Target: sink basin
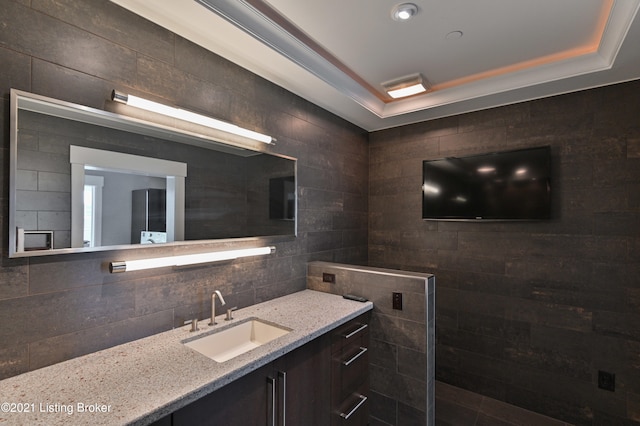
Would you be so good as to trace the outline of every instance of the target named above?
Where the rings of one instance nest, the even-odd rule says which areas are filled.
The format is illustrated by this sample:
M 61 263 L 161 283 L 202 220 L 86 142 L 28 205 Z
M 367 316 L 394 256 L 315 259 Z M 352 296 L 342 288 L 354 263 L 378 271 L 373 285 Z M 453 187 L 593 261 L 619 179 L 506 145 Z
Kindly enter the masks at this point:
M 229 328 L 219 331 L 185 342 L 184 345 L 199 352 L 204 355 L 218 362 L 223 362 L 242 354 L 282 336 L 286 335 L 290 330 L 280 326 L 264 322 L 258 319 L 252 319 L 247 321 L 239 323 Z

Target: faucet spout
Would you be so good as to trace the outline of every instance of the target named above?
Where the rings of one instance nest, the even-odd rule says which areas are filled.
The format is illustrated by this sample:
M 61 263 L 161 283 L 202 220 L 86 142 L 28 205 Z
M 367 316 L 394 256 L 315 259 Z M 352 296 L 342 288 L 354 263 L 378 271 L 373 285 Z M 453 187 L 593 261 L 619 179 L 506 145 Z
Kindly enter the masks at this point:
M 212 294 L 211 299 L 211 318 L 209 323 L 207 325 L 212 326 L 216 324 L 215 319 L 215 305 L 216 297 L 220 299 L 221 305 L 223 307 L 226 303 L 220 291 L 219 290 L 215 290 Z

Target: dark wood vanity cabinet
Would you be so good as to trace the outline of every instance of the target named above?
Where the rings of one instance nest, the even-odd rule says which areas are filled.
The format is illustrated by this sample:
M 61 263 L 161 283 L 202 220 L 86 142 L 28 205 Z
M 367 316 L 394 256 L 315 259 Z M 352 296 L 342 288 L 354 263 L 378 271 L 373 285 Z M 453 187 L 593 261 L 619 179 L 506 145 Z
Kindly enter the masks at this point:
M 239 379 L 175 412 L 171 416 L 173 426 L 209 425 L 246 426 L 261 426 L 268 425 L 267 420 L 267 376 L 271 374 L 271 366 L 267 365 Z
M 330 391 L 329 380 L 331 368 L 330 357 L 330 339 L 325 335 L 310 342 L 298 349 L 286 355 L 275 362 L 278 377 L 277 390 L 278 400 L 276 405 L 278 416 L 276 426 L 297 425 L 327 425 L 330 420 Z M 286 377 L 282 377 L 282 373 L 286 373 Z
M 158 424 L 179 426 L 210 425 L 241 426 L 287 426 L 368 425 L 368 417 L 368 314 L 365 314 L 264 366 L 173 413 Z
M 331 390 L 329 384 L 331 373 L 331 344 L 329 336 L 325 335 L 318 338 L 289 353 L 267 365 L 231 383 L 172 414 L 172 422 L 173 426 L 186 425 L 265 426 L 307 425 L 327 426 L 330 421 L 330 400 Z
M 352 426 L 360 426 L 369 424 L 369 322 L 370 314 L 366 313 L 352 320 L 335 330 L 332 334 L 332 369 L 331 373 L 332 403 L 332 415 L 330 425 L 335 426 L 347 425 Z

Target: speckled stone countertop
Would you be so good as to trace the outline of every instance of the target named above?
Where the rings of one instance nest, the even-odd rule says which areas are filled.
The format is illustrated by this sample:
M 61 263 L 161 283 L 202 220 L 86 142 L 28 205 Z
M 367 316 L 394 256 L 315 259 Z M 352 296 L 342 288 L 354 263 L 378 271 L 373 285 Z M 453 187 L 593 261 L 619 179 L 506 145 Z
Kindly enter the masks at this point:
M 199 322 L 200 331 L 192 333 L 189 325 L 77 358 L 0 381 L 0 424 L 21 425 L 54 425 L 89 424 L 93 425 L 148 424 L 198 399 L 295 349 L 372 308 L 371 302 L 362 303 L 346 300 L 339 296 L 308 290 L 299 292 L 235 311 L 233 321 L 224 321 L 224 315 L 217 316 L 218 324 L 214 327 L 207 326 L 208 318 Z M 183 345 L 185 339 L 223 329 L 253 317 L 290 328 L 291 332 L 266 344 L 223 363 L 218 363 Z M 6 412 L 10 410 L 31 412 Z

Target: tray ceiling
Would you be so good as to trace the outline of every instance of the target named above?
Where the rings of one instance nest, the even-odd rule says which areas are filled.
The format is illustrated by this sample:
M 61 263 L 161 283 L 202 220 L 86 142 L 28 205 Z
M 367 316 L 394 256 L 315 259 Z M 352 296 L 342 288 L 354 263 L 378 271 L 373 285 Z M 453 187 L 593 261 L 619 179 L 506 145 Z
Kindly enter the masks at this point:
M 118 4 L 214 52 L 369 131 L 391 127 L 640 78 L 640 35 L 639 0 L 538 0 L 534 2 L 503 0 L 413 0 L 419 10 L 411 20 L 402 23 L 392 19 L 390 10 L 399 3 L 381 0 L 268 0 L 111 0 Z M 382 83 L 420 73 L 432 85 L 427 93 L 393 101 L 384 91 Z

